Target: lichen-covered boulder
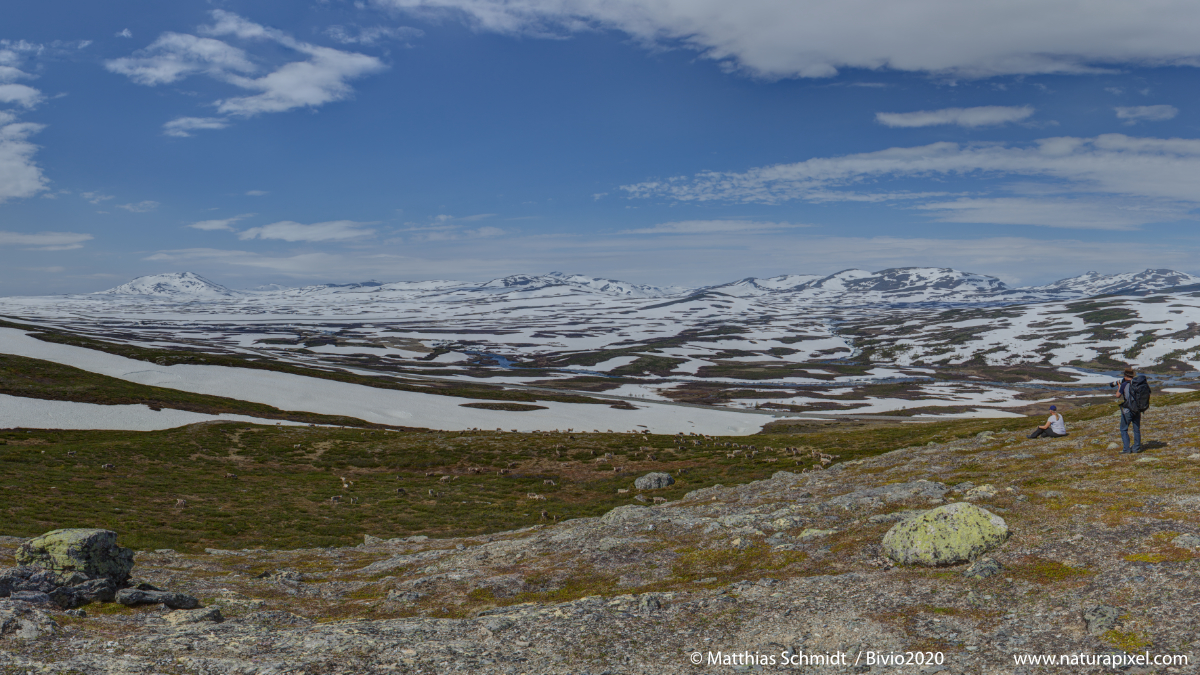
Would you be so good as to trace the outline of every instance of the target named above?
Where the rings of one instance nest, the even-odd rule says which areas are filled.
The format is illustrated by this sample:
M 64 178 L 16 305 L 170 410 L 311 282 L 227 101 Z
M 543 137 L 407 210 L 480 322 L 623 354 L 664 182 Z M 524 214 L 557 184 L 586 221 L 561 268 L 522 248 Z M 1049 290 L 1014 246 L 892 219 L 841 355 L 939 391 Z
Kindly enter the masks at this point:
M 134 564 L 132 550 L 117 545 L 115 532 L 102 529 L 78 528 L 54 530 L 23 543 L 16 553 L 17 562 L 22 565 L 38 566 L 67 578 L 76 572 L 92 579 L 105 578 L 119 585 L 128 580 Z
M 1008 529 L 1004 520 L 986 510 L 968 503 L 960 502 L 933 509 L 913 518 L 899 522 L 885 534 L 882 544 L 884 553 L 893 560 L 902 564 L 914 564 L 928 566 L 945 566 L 970 561 L 1001 545 L 1008 538 Z
M 641 490 L 659 489 L 667 487 L 675 483 L 674 478 L 668 474 L 663 472 L 651 472 L 635 480 L 635 488 Z

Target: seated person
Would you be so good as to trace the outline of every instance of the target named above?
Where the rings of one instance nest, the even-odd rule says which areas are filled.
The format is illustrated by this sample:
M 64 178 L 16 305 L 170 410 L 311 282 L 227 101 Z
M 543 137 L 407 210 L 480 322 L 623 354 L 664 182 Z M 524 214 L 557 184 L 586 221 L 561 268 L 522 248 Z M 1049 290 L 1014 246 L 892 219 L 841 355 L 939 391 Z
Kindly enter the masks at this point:
M 1066 436 L 1067 434 L 1065 422 L 1061 414 L 1056 413 L 1056 405 L 1051 405 L 1049 409 L 1051 413 L 1045 424 L 1038 427 L 1028 438 L 1036 438 L 1043 437 L 1054 438 Z

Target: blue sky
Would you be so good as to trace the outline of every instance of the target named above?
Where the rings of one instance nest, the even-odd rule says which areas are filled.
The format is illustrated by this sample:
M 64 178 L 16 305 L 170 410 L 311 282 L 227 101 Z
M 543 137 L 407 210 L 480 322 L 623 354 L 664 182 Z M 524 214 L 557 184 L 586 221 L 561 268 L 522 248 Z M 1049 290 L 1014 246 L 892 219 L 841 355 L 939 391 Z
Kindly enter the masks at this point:
M 717 0 L 375 0 L 360 2 L 91 2 L 51 0 L 8 8 L 0 33 L 0 295 L 98 291 L 142 274 L 190 270 L 231 286 L 438 278 L 471 279 L 559 270 L 651 283 L 700 285 L 743 277 L 918 265 L 957 267 L 1022 286 L 1086 271 L 1121 272 L 1161 266 L 1199 273 L 1195 214 L 1200 202 L 1200 130 L 1197 125 L 1200 5 L 1163 0 L 1147 3 L 993 2 Z

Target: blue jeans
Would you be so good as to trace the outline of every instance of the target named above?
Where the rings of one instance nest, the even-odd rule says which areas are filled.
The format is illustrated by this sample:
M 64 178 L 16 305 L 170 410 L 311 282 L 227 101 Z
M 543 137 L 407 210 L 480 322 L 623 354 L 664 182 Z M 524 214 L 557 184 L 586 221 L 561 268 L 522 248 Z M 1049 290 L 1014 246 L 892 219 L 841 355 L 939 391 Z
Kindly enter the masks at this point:
M 1120 428 L 1120 432 L 1123 444 L 1123 453 L 1138 453 L 1142 452 L 1141 444 L 1140 423 L 1141 413 L 1132 411 L 1128 408 L 1123 407 L 1120 409 L 1121 415 Z M 1131 426 L 1134 433 L 1134 441 L 1131 448 L 1128 431 Z

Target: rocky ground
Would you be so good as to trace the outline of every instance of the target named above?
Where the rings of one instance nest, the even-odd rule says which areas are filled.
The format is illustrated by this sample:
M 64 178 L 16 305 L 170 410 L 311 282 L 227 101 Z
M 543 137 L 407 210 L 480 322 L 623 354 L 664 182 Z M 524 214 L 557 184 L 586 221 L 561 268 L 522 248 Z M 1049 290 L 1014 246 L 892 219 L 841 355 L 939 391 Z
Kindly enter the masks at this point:
M 579 673 L 874 672 L 977 673 L 1112 672 L 1106 666 L 1017 666 L 1013 655 L 1143 653 L 1188 656 L 1189 665 L 1123 668 L 1123 672 L 1198 672 L 1200 588 L 1200 427 L 1197 403 L 1153 410 L 1146 415 L 1146 453 L 1118 455 L 1115 417 L 1076 424 L 1063 440 L 1027 440 L 1026 429 L 897 451 L 802 474 L 781 471 L 767 481 L 698 490 L 675 502 L 620 507 L 604 515 L 465 539 L 375 539 L 348 549 L 215 551 L 190 556 L 167 550 L 137 552 L 133 580 L 197 596 L 205 606 L 197 611 L 94 603 L 72 613 L 11 599 L 0 601 L 0 673 Z M 955 501 L 970 501 L 1005 519 L 1011 535 L 988 562 L 939 568 L 896 566 L 879 544 L 890 528 L 917 513 Z M 783 665 L 784 658 L 845 653 L 846 665 Z M 880 665 L 879 658 L 915 651 L 940 664 Z M 7 538 L 0 553 L 7 564 L 21 539 Z

